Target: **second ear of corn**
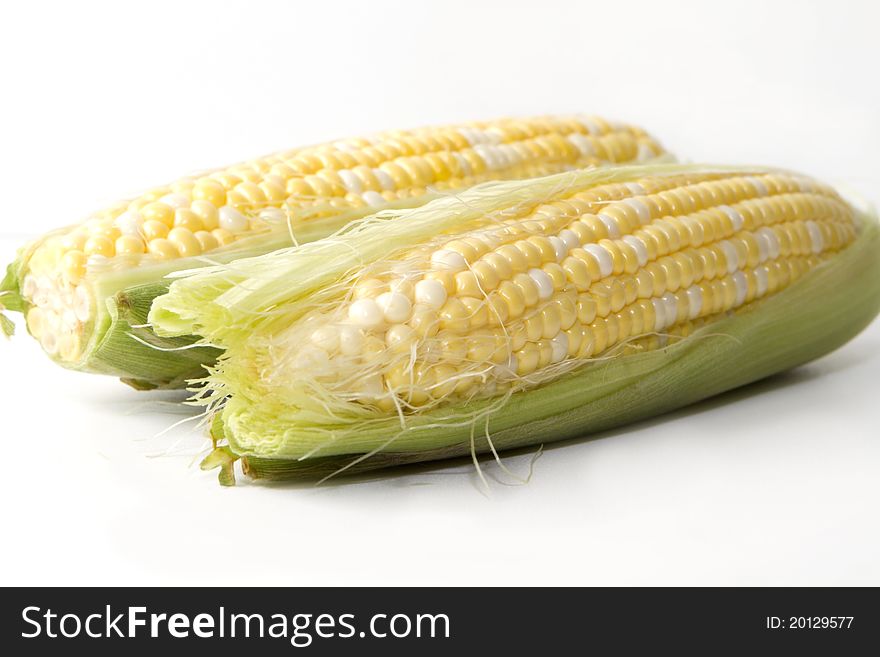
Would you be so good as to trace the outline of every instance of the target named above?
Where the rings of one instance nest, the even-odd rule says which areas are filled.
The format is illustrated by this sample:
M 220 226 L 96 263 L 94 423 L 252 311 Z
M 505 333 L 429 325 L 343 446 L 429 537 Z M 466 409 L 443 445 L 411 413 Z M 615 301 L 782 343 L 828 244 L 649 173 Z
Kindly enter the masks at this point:
M 206 463 L 223 466 L 226 482 L 235 458 L 255 478 L 311 477 L 565 439 L 672 409 L 807 361 L 836 348 L 863 328 L 880 310 L 880 233 L 876 219 L 852 207 L 828 186 L 799 175 L 776 170 L 662 165 L 573 172 L 523 182 L 491 183 L 414 210 L 391 213 L 360 221 L 330 239 L 185 275 L 155 302 L 150 318 L 160 336 L 198 334 L 227 351 L 204 381 L 200 396 L 214 414 L 213 432 L 220 445 Z
M 56 362 L 72 369 L 117 375 L 139 387 L 182 387 L 188 377 L 199 376 L 219 352 L 207 347 L 189 349 L 192 338 L 160 339 L 144 324 L 152 299 L 166 290 L 166 273 L 240 258 L 327 236 L 349 221 L 381 209 L 419 206 L 432 198 L 488 180 L 527 178 L 580 167 L 650 160 L 663 154 L 661 147 L 641 129 L 587 116 L 552 116 L 492 121 L 386 133 L 286 151 L 197 176 L 188 177 L 99 211 L 81 224 L 54 231 L 24 248 L 0 286 L 0 300 L 7 309 L 25 313 L 28 330 Z M 1 329 L 10 330 L 4 317 Z

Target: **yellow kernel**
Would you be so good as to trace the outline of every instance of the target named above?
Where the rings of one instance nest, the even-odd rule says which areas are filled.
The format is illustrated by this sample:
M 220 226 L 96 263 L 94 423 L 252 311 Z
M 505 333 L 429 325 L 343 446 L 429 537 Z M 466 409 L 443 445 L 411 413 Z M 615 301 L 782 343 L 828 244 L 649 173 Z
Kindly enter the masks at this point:
M 496 292 L 492 292 L 487 297 L 489 322 L 491 326 L 502 326 L 509 320 L 509 309 L 505 300 Z
M 232 232 L 222 228 L 217 228 L 212 230 L 211 229 L 211 233 L 219 243 L 221 247 L 222 246 L 226 246 L 230 244 L 236 240 L 235 236 Z
M 425 305 L 418 304 L 413 308 L 413 312 L 408 322 L 419 337 L 429 337 L 437 334 L 441 324 L 441 320 L 437 312 Z
M 577 298 L 576 307 L 578 321 L 584 324 L 591 324 L 596 318 L 598 310 L 598 306 L 594 297 L 589 294 L 579 294 Z
M 141 229 L 146 240 L 148 242 L 154 239 L 166 237 L 170 228 L 165 224 L 159 221 L 154 220 L 144 221 Z
M 499 277 L 493 266 L 484 260 L 478 260 L 471 268 L 476 277 L 477 281 L 484 293 L 494 290 L 500 282 Z
M 189 210 L 201 220 L 203 228 L 209 231 L 219 227 L 219 215 L 218 208 L 209 202 L 204 200 L 193 201 Z
M 598 319 L 589 326 L 589 330 L 592 335 L 593 340 L 592 343 L 592 353 L 599 354 L 603 352 L 609 344 L 609 336 L 605 321 L 602 319 Z
M 193 206 L 196 201 L 203 201 L 212 205 L 215 209 L 226 205 L 226 189 L 221 182 L 212 178 L 202 178 L 195 183 L 192 189 Z
M 84 276 L 86 272 L 86 267 L 87 257 L 81 250 L 73 250 L 66 252 L 62 259 L 62 270 L 67 280 L 72 283 L 78 283 Z
M 280 184 L 268 180 L 259 183 L 259 188 L 264 195 L 268 204 L 276 206 L 285 200 L 287 197 L 286 189 Z
M 485 326 L 489 321 L 489 310 L 487 304 L 483 299 L 470 296 L 459 297 L 467 311 L 467 317 L 470 323 L 470 328 L 475 329 Z
M 558 305 L 554 303 L 549 303 L 540 310 L 540 314 L 542 325 L 541 337 L 548 339 L 555 337 L 559 332 L 561 328 L 561 313 Z
M 96 235 L 89 238 L 84 245 L 84 253 L 88 256 L 96 255 L 110 257 L 115 254 L 115 250 L 113 241 L 107 237 L 100 235 Z
M 454 335 L 445 335 L 437 340 L 437 344 L 442 362 L 452 365 L 458 365 L 463 361 L 467 354 L 467 343 L 465 337 Z
M 470 323 L 469 316 L 469 311 L 459 298 L 451 297 L 444 305 L 439 312 L 440 326 L 443 329 L 461 333 L 468 329 Z
M 607 347 L 614 346 L 619 340 L 619 323 L 616 314 L 612 314 L 603 319 L 607 334 Z
M 149 253 L 160 258 L 167 259 L 171 259 L 179 257 L 179 253 L 174 243 L 164 238 L 157 238 L 149 241 L 148 246 Z
M 194 235 L 193 232 L 186 228 L 174 228 L 169 233 L 167 239 L 174 244 L 182 257 L 187 257 L 201 254 L 201 245 Z
M 186 208 L 179 208 L 175 210 L 174 223 L 174 227 L 185 228 L 193 232 L 203 230 L 205 226 L 201 218 L 194 212 L 190 209 Z
M 539 235 L 535 235 L 528 238 L 526 241 L 537 247 L 540 254 L 540 263 L 542 264 L 556 262 L 556 252 L 551 241 L 546 237 Z
M 132 235 L 124 235 L 115 240 L 115 250 L 118 255 L 132 255 L 144 253 L 145 249 L 144 241 L 139 237 Z
M 220 243 L 216 237 L 211 232 L 202 230 L 194 233 L 195 238 L 198 240 L 202 252 L 207 252 L 219 247 Z
M 481 290 L 475 271 L 470 270 L 465 270 L 456 273 L 454 276 L 455 284 L 455 294 L 462 296 L 480 297 L 484 295 L 484 290 Z
M 523 253 L 512 244 L 507 244 L 497 248 L 497 254 L 505 259 L 513 272 L 517 273 L 524 272 L 528 269 L 528 264 Z
M 242 178 L 228 171 L 218 172 L 210 174 L 210 178 L 220 183 L 226 191 L 230 190 L 243 181 Z M 198 181 L 195 185 L 198 186 Z
M 684 252 L 680 252 L 671 256 L 678 266 L 678 270 L 680 275 L 680 285 L 683 289 L 689 287 L 696 279 L 693 265 L 690 257 Z
M 509 317 L 514 318 L 521 316 L 525 309 L 526 305 L 525 297 L 519 286 L 514 281 L 505 280 L 500 284 L 498 292 L 507 304 Z
M 668 256 L 664 256 L 657 263 L 665 274 L 666 289 L 673 292 L 677 290 L 681 287 L 681 271 L 676 261 Z
M 565 272 L 567 280 L 579 291 L 585 291 L 589 288 L 593 280 L 589 270 L 588 261 L 592 260 L 594 264 L 596 260 L 581 249 L 574 249 L 580 253 L 568 257 L 562 262 L 562 267 Z M 598 265 L 595 265 L 596 268 L 598 277 Z M 583 257 L 577 257 L 583 254 Z
M 174 209 L 170 206 L 161 202 L 151 202 L 144 206 L 140 211 L 141 215 L 145 221 L 156 221 L 164 224 L 169 228 L 173 226 L 174 216 Z
M 567 282 L 567 278 L 565 270 L 556 262 L 551 262 L 543 266 L 542 269 L 550 278 L 552 282 L 554 290 L 558 291 L 564 288 Z
M 528 307 L 535 305 L 538 301 L 538 289 L 533 279 L 525 273 L 519 273 L 514 275 L 512 282 L 516 285 L 523 298 L 524 304 Z
M 491 266 L 500 280 L 508 280 L 512 278 L 514 271 L 507 259 L 497 252 L 490 252 L 483 256 L 482 260 Z
M 540 352 L 537 346 L 534 342 L 527 342 L 524 347 L 515 353 L 517 367 L 516 372 L 518 375 L 523 376 L 530 374 L 536 370 L 539 364 L 540 356 Z
M 641 328 L 641 332 L 648 333 L 654 331 L 656 324 L 656 310 L 654 304 L 649 300 L 644 299 L 637 302 L 636 307 L 639 308 L 642 321 Z
M 66 251 L 75 250 L 82 250 L 88 237 L 88 235 L 84 229 L 76 229 L 63 237 L 61 243 L 62 248 Z

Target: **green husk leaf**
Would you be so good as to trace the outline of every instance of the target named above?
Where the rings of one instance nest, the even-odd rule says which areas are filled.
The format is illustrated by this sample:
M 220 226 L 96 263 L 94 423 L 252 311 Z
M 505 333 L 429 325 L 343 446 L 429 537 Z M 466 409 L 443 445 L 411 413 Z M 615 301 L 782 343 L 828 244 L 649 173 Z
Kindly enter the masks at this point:
M 339 471 L 351 473 L 402 464 L 514 448 L 574 438 L 663 413 L 815 359 L 845 343 L 864 328 L 880 311 L 880 231 L 875 216 L 859 214 L 860 233 L 855 242 L 784 290 L 702 328 L 661 350 L 599 358 L 560 378 L 502 400 L 490 399 L 436 408 L 407 416 L 404 429 L 397 415 L 371 419 L 339 418 L 338 424 L 313 427 L 301 415 L 296 419 L 265 392 L 248 366 L 248 355 L 259 334 L 268 334 L 300 316 L 302 306 L 321 298 L 322 286 L 360 264 L 387 255 L 394 246 L 451 229 L 474 212 L 491 212 L 502 195 L 509 206 L 511 192 L 533 197 L 552 190 L 562 176 L 536 181 L 483 186 L 467 193 L 458 205 L 449 198 L 408 214 L 403 222 L 389 216 L 364 221 L 321 243 L 259 259 L 234 263 L 235 274 L 244 283 L 229 282 L 222 267 L 180 279 L 154 306 L 152 319 L 165 330 L 198 330 L 229 349 L 207 379 L 212 404 L 229 395 L 219 412 L 223 438 L 251 477 L 271 479 L 320 478 Z M 604 180 L 716 168 L 716 167 L 634 167 L 570 174 L 565 184 L 586 186 Z

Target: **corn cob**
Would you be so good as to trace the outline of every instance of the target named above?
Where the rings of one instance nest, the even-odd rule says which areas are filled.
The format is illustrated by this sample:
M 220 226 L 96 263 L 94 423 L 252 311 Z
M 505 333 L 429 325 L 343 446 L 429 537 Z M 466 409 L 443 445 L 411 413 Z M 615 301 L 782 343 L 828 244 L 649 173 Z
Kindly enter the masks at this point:
M 159 334 L 197 333 L 227 349 L 196 397 L 214 414 L 211 432 L 220 445 L 205 464 L 223 466 L 222 481 L 231 482 L 231 463 L 239 457 L 250 476 L 273 478 L 322 476 L 341 470 L 354 471 L 569 438 L 669 410 L 810 360 L 839 346 L 867 325 L 880 309 L 880 233 L 876 220 L 853 208 L 830 187 L 799 175 L 776 170 L 660 165 L 566 173 L 531 181 L 488 184 L 409 212 L 386 214 L 360 221 L 328 240 L 199 272 L 181 272 L 166 295 L 156 300 L 150 317 Z
M 212 361 L 217 352 L 207 348 L 174 350 L 192 340 L 157 340 L 143 323 L 151 300 L 166 289 L 163 277 L 173 270 L 201 266 L 206 256 L 216 263 L 253 255 L 328 235 L 348 221 L 384 207 L 417 207 L 433 196 L 468 187 L 484 180 L 526 178 L 578 167 L 651 159 L 662 154 L 660 146 L 641 130 L 590 116 L 508 119 L 457 126 L 400 131 L 288 151 L 175 182 L 98 212 L 82 224 L 52 232 L 23 249 L 0 288 L 6 308 L 25 312 L 28 330 L 55 361 L 71 369 L 118 375 L 141 387 L 175 387 L 203 372 L 201 364 Z M 160 352 L 132 339 L 130 334 L 166 350 Z

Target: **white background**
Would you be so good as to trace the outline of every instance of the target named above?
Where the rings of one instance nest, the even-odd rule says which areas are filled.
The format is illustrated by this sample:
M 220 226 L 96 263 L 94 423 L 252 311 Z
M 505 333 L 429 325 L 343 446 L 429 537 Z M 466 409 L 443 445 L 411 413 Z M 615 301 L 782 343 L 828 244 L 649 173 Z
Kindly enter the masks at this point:
M 469 464 L 319 489 L 246 485 L 226 490 L 192 464 L 201 439 L 181 429 L 157 439 L 156 433 L 183 416 L 170 395 L 139 395 L 112 380 L 67 372 L 52 365 L 26 335 L 0 345 L 0 419 L 4 472 L 0 480 L 0 584 L 880 584 L 880 432 L 877 427 L 880 326 L 876 323 L 853 343 L 812 365 L 676 414 L 586 441 L 546 450 L 527 486 L 493 485 L 486 495 Z M 191 171 L 291 146 L 382 129 L 517 114 L 588 111 L 643 124 L 686 160 L 786 165 L 849 187 L 872 201 L 880 200 L 880 95 L 877 3 L 871 2 L 502 2 L 249 2 L 5 3 L 0 11 L 0 256 L 7 261 L 22 238 L 77 219 L 104 202 Z M 529 456 L 507 458 L 508 467 L 524 473 Z M 490 479 L 503 473 L 488 464 Z

